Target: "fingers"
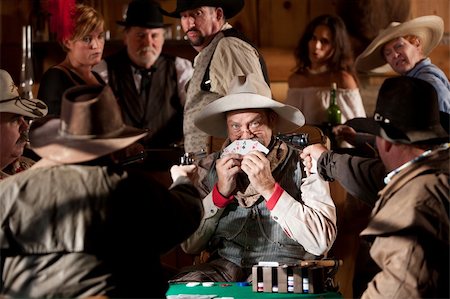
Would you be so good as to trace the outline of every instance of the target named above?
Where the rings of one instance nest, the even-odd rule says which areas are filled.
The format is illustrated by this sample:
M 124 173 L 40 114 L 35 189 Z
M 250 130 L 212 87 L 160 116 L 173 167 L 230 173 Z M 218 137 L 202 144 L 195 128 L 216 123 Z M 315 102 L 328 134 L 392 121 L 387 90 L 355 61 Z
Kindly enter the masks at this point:
M 239 171 L 241 165 L 242 155 L 236 154 L 231 154 L 223 157 L 217 160 L 216 164 L 216 168 L 227 171 L 233 169 Z
M 232 193 L 236 186 L 236 176 L 241 170 L 241 155 L 237 154 L 230 154 L 225 156 L 224 156 L 216 161 L 216 168 L 218 179 L 217 184 L 219 192 L 224 196 L 228 196 Z
M 346 125 L 339 125 L 335 127 L 332 129 L 334 135 L 338 138 L 342 139 L 352 144 L 353 144 L 356 135 L 356 131 L 351 127 Z
M 256 151 L 252 151 L 243 157 L 241 165 L 241 169 L 246 173 L 252 186 L 266 199 L 270 198 L 274 190 L 275 186 L 275 179 L 273 178 L 270 166 L 270 162 L 262 152 Z
M 322 154 L 324 152 L 329 150 L 323 145 L 319 143 L 311 145 L 310 145 L 304 148 L 301 153 L 300 156 L 302 159 L 307 156 L 310 155 L 313 159 L 318 160 Z
M 311 174 L 311 170 L 313 165 L 311 156 L 308 155 L 301 159 L 303 159 L 303 164 L 305 167 L 305 171 L 308 176 Z
M 196 172 L 197 168 L 197 166 L 195 165 L 173 165 L 170 169 L 170 173 L 173 181 L 175 181 L 179 178 L 182 177 L 190 177 Z

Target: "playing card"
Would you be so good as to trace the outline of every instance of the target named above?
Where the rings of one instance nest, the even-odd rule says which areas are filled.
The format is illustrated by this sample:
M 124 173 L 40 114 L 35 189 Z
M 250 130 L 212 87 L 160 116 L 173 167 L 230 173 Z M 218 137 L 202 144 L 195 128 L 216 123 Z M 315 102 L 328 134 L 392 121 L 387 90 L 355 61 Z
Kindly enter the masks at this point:
M 222 153 L 222 156 L 233 153 L 238 153 L 242 155 L 244 155 L 250 152 L 250 151 L 257 150 L 267 154 L 269 151 L 266 147 L 259 142 L 254 140 L 236 140 L 225 148 L 224 149 Z

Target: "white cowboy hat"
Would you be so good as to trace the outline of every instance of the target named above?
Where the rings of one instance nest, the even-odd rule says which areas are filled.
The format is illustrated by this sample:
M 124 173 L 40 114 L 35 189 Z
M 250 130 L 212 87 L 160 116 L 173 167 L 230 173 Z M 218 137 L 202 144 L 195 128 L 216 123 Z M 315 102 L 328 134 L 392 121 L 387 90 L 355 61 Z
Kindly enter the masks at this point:
M 124 148 L 130 145 L 146 135 L 148 131 L 128 126 L 124 124 L 119 106 L 109 86 L 92 86 L 84 85 L 70 88 L 63 95 L 61 113 L 61 118 L 41 119 L 32 123 L 29 136 L 31 147 L 40 157 L 63 164 L 78 163 L 92 160 Z
M 250 75 L 236 77 L 230 84 L 230 91 L 227 95 L 214 101 L 206 106 L 202 110 L 197 116 L 194 123 L 199 129 L 210 135 L 218 137 L 227 137 L 227 130 L 226 113 L 230 111 L 245 109 L 270 109 L 278 114 L 277 128 L 278 132 L 288 132 L 304 125 L 305 119 L 301 111 L 295 107 L 281 103 L 271 99 L 271 91 L 269 87 L 262 78 L 260 78 L 255 74 L 248 74 Z
M 424 56 L 428 56 L 433 49 L 437 46 L 442 38 L 444 30 L 444 24 L 443 19 L 437 16 L 432 15 L 428 16 L 422 16 L 403 23 L 393 22 L 386 28 L 378 33 L 379 34 L 365 50 L 365 51 L 358 56 L 355 62 L 356 71 L 365 72 L 381 73 L 385 72 L 392 71 L 390 65 L 386 63 L 382 51 L 382 47 L 388 42 L 396 38 L 408 35 L 418 36 L 422 44 Z
M 18 87 L 14 83 L 11 76 L 6 70 L 0 69 L 0 112 L 7 112 L 16 114 L 31 118 L 36 118 L 45 116 L 47 114 L 48 110 L 47 106 L 44 102 L 37 99 L 29 99 L 23 98 L 19 96 Z

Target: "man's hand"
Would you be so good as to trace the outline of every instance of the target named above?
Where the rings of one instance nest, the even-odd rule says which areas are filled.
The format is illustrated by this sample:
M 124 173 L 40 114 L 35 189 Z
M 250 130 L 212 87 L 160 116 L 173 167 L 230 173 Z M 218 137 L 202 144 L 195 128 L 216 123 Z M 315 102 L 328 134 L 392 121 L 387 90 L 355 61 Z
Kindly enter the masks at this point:
M 312 173 L 316 172 L 316 166 L 315 166 L 317 161 L 323 152 L 328 151 L 328 149 L 323 145 L 319 143 L 311 145 L 310 145 L 304 148 L 301 153 L 300 157 L 303 161 L 307 175 L 309 175 Z
M 347 142 L 352 145 L 356 145 L 355 144 L 356 131 L 351 127 L 346 125 L 338 125 L 334 127 L 333 128 L 333 133 L 336 137 L 339 140 L 343 140 Z
M 197 166 L 195 165 L 173 165 L 170 170 L 171 176 L 174 183 L 179 177 L 187 177 L 190 179 L 195 175 L 197 168 Z
M 243 156 L 241 164 L 241 168 L 247 175 L 252 186 L 267 200 L 269 199 L 275 190 L 275 179 L 273 178 L 270 166 L 270 162 L 262 152 L 257 151 L 253 151 Z
M 219 192 L 225 197 L 229 197 L 236 188 L 236 176 L 241 170 L 241 165 L 242 155 L 238 154 L 229 154 L 224 156 L 216 161 L 216 169 L 218 178 L 217 187 Z

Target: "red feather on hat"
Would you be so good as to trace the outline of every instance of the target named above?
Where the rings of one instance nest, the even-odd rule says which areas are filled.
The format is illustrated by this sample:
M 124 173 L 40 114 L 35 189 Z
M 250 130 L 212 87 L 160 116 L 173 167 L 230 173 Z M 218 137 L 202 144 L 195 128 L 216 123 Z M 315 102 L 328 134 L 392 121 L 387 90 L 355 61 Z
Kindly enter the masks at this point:
M 56 34 L 57 40 L 61 41 L 66 38 L 69 38 L 73 33 L 74 28 L 74 24 L 73 15 L 75 11 L 75 0 L 48 0 L 48 7 L 47 9 L 50 14 L 50 31 Z

